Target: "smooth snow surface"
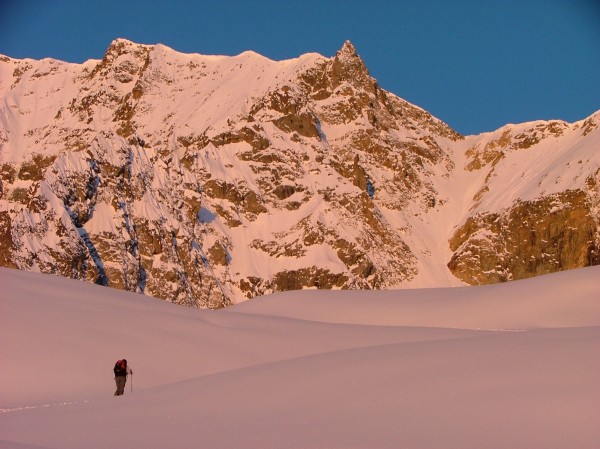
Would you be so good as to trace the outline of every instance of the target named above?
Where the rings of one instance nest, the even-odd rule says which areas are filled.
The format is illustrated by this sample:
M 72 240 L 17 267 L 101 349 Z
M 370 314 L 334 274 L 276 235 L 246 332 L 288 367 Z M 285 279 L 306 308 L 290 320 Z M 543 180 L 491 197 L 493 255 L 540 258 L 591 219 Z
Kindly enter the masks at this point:
M 188 309 L 139 295 L 62 278 L 0 268 L 2 295 L 0 302 L 0 448 L 208 448 L 316 448 L 431 448 L 598 448 L 600 434 L 600 267 L 593 267 L 494 286 L 465 288 L 366 292 L 296 291 L 253 300 L 222 311 Z M 123 397 L 114 397 L 113 362 L 126 356 L 134 371 L 132 393 L 129 380 Z

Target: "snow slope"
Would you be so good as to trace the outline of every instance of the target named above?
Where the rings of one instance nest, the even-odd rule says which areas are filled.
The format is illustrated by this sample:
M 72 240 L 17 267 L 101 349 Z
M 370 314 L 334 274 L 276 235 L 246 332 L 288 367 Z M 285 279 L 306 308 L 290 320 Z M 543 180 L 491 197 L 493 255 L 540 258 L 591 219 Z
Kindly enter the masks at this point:
M 0 268 L 1 300 L 0 448 L 324 448 L 595 448 L 600 440 L 600 357 L 600 267 L 591 267 L 500 285 L 467 288 L 365 292 L 302 291 L 264 297 L 220 311 L 189 309 L 143 296 L 57 277 Z M 127 357 L 135 374 L 123 397 L 113 397 L 112 364 L 121 357 Z

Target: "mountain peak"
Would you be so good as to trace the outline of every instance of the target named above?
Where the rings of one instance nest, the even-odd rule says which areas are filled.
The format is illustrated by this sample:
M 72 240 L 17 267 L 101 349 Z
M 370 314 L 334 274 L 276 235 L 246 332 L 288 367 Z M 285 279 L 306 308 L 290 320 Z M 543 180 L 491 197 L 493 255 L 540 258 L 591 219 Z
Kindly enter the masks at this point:
M 138 45 L 132 41 L 129 40 L 124 38 L 117 38 L 113 40 L 109 46 L 110 47 L 124 45 Z
M 336 54 L 337 57 L 354 57 L 358 56 L 356 50 L 355 46 L 352 44 L 350 40 L 346 40 L 341 48 Z
M 347 81 L 354 85 L 363 87 L 374 94 L 376 87 L 376 81 L 370 75 L 366 66 L 360 56 L 358 55 L 354 46 L 349 40 L 346 40 L 340 50 L 338 51 L 333 59 L 332 72 L 335 82 Z
M 126 53 L 130 53 L 142 50 L 150 49 L 154 46 L 149 45 L 139 44 L 123 38 L 118 38 L 113 40 L 109 46 L 106 51 L 105 56 L 115 57 Z

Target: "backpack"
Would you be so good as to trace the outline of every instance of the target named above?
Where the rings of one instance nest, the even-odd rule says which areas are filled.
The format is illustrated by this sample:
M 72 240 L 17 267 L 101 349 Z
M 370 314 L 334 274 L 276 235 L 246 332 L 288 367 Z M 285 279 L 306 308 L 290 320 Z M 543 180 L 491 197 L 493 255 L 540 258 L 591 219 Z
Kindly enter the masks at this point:
M 115 365 L 114 370 L 114 375 L 118 377 L 123 376 L 127 376 L 127 364 L 126 360 L 122 359 L 124 360 L 118 360 Z

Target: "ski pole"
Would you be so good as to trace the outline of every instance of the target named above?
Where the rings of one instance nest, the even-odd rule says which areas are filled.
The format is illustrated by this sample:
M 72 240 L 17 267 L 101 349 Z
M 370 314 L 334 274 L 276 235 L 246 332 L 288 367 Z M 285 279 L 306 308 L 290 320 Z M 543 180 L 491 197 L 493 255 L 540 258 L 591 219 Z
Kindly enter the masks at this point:
M 131 373 L 131 382 L 130 384 L 131 392 L 133 392 L 133 373 Z

